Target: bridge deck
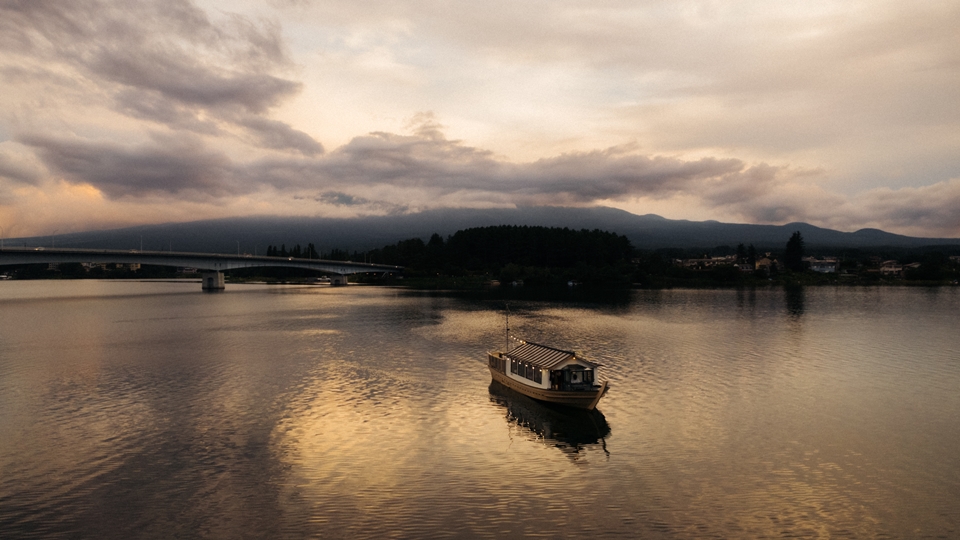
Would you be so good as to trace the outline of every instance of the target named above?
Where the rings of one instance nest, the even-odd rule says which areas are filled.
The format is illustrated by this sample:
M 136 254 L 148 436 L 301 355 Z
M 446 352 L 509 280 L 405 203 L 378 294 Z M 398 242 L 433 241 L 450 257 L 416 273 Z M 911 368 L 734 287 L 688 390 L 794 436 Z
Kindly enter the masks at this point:
M 0 266 L 42 263 L 131 263 L 194 268 L 201 270 L 222 272 L 235 269 L 259 267 L 279 267 L 302 268 L 321 272 L 345 275 L 372 272 L 401 272 L 404 267 L 341 261 L 279 257 L 181 252 L 166 252 L 131 250 L 126 251 L 118 250 L 70 249 L 52 248 L 17 248 L 5 247 L 0 252 Z

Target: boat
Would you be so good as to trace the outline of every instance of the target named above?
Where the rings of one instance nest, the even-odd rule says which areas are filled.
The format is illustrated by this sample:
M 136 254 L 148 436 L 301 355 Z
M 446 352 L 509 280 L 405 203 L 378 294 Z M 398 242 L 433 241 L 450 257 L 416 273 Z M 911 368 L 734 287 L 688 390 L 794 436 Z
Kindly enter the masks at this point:
M 515 340 L 516 345 L 508 350 L 488 352 L 488 364 L 493 380 L 521 394 L 542 402 L 589 410 L 594 410 L 599 401 L 608 390 L 608 382 L 597 383 L 596 370 L 601 365 L 587 360 L 573 352 L 523 340 Z M 508 338 L 508 344 L 513 338 Z

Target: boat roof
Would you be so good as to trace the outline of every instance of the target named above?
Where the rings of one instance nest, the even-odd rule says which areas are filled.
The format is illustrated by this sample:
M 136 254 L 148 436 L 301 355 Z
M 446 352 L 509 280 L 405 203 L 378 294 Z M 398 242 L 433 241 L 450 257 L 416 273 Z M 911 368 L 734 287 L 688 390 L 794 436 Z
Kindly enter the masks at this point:
M 595 368 L 600 365 L 577 357 L 575 352 L 563 350 L 535 343 L 524 341 L 517 347 L 504 354 L 504 356 L 521 361 L 526 362 L 538 367 L 549 369 L 568 361 L 573 361 L 586 367 Z

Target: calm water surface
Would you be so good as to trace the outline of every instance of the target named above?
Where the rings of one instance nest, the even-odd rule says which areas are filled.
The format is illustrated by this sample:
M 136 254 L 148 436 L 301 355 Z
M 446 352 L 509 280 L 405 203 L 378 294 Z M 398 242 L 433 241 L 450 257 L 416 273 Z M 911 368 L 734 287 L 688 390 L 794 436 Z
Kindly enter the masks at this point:
M 503 343 L 503 301 L 410 292 L 395 289 L 230 285 L 224 294 L 202 294 L 198 283 L 68 282 L 0 282 L 0 538 L 395 538 L 596 537 L 600 538 L 807 537 L 960 537 L 960 290 L 899 288 L 730 291 L 636 291 L 607 303 L 511 301 L 511 325 L 515 334 L 585 353 L 599 363 L 612 388 L 593 415 L 552 410 L 490 383 L 484 352 Z

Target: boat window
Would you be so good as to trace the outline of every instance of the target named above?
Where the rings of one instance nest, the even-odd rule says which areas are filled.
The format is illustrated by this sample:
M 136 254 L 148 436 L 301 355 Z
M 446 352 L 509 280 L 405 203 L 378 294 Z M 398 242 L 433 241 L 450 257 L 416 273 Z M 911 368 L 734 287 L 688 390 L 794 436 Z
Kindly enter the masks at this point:
M 543 374 L 541 369 L 529 363 L 510 358 L 510 369 L 511 373 L 515 374 L 537 383 L 542 383 Z M 503 369 L 505 369 L 506 359 L 503 359 Z
M 531 380 L 537 383 L 542 383 L 542 370 L 531 364 L 524 362 L 519 365 L 519 372 L 518 374 L 529 380 Z

